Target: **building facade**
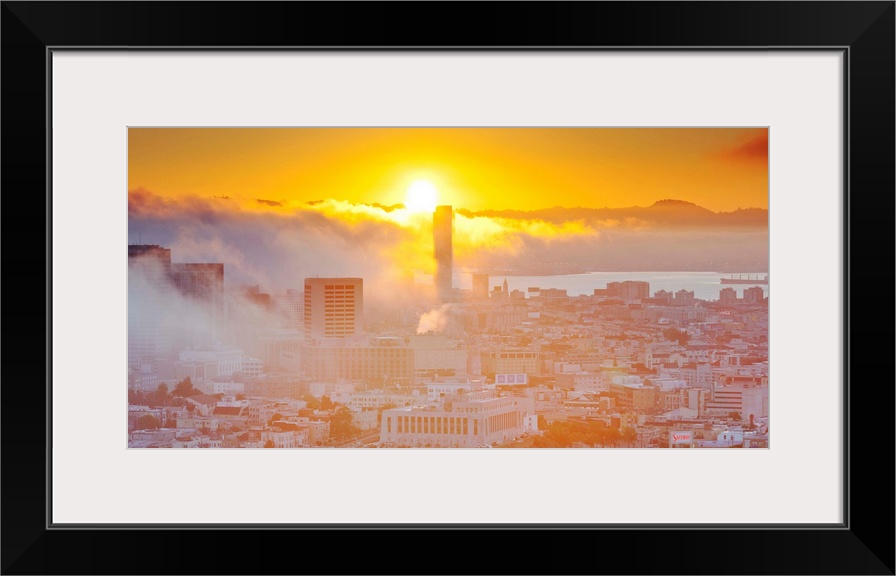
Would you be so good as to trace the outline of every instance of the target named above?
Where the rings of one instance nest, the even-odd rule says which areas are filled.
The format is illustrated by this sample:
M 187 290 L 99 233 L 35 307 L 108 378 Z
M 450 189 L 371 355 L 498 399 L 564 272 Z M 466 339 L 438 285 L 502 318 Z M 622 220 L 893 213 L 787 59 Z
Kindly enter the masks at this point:
M 472 274 L 472 295 L 474 299 L 481 300 L 489 299 L 489 278 L 488 274 Z
M 303 313 L 305 338 L 339 338 L 363 334 L 363 280 L 359 278 L 306 278 L 304 284 L 304 300 Z
M 496 397 L 488 391 L 470 394 L 462 394 L 444 402 L 442 407 L 425 406 L 397 408 L 383 411 L 381 427 L 381 442 L 414 447 L 480 447 L 508 441 L 526 432 L 527 415 L 534 414 L 534 404 L 531 398 L 520 396 L 508 396 Z
M 128 357 L 129 367 L 156 360 L 183 349 L 212 345 L 220 339 L 224 316 L 224 265 L 220 263 L 171 263 L 171 250 L 157 245 L 128 245 Z

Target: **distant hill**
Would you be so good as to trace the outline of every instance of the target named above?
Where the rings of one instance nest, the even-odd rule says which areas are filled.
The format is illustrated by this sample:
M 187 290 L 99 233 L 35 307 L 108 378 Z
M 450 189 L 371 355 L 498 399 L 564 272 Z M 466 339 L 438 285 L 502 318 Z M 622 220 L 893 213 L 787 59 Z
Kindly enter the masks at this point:
M 574 208 L 556 207 L 529 211 L 517 210 L 491 210 L 473 211 L 457 208 L 457 213 L 470 217 L 480 216 L 513 219 L 535 219 L 559 224 L 564 222 L 580 220 L 597 224 L 611 222 L 621 225 L 647 225 L 664 228 L 768 228 L 768 210 L 759 208 L 738 209 L 732 212 L 714 212 L 690 202 L 665 198 L 647 207 L 611 208 Z

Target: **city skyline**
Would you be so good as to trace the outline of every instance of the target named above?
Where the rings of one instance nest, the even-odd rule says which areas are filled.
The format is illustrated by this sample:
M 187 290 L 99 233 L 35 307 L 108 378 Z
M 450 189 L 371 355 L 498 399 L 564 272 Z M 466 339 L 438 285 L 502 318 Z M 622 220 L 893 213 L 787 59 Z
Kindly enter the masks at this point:
M 768 447 L 768 293 L 767 130 L 751 129 L 151 129 L 130 129 L 131 186 L 128 195 L 129 447 L 282 448 L 371 447 L 389 448 Z M 297 157 L 292 168 L 309 184 L 320 170 L 331 174 L 327 194 L 307 190 L 281 199 L 261 197 L 296 146 L 315 159 Z M 635 182 L 651 189 L 655 199 L 644 205 L 624 203 L 610 194 L 586 195 L 567 179 L 575 173 L 593 186 L 600 163 L 612 166 L 604 176 L 629 174 L 628 201 L 645 197 Z M 493 170 L 517 179 L 483 188 L 478 198 L 465 193 L 452 173 L 481 177 L 485 157 L 507 155 Z M 754 186 L 757 176 L 766 177 L 763 200 L 727 211 L 707 209 L 692 200 L 710 201 L 703 187 L 715 187 L 715 208 L 752 197 L 741 188 Z M 452 164 L 453 169 L 425 170 L 410 142 Z M 240 193 L 224 186 L 212 197 L 202 191 L 226 178 L 246 184 Z M 399 178 L 381 163 L 392 156 L 406 159 Z M 474 136 L 491 154 L 473 158 L 470 153 Z M 399 190 L 383 191 L 380 175 L 388 173 Z M 727 174 L 727 185 L 713 179 L 720 169 Z M 658 177 L 668 181 L 661 189 L 648 184 Z M 204 183 L 185 192 L 192 178 Z M 283 176 L 286 188 L 299 182 Z
M 768 129 L 519 129 L 395 129 L 373 128 L 303 129 L 191 129 L 133 128 L 129 130 L 129 242 L 165 244 L 191 260 L 221 261 L 229 266 L 231 280 L 281 290 L 299 285 L 304 275 L 366 277 L 370 296 L 390 292 L 396 281 L 411 274 L 434 275 L 432 212 L 437 204 L 453 206 L 452 266 L 477 273 L 512 267 L 520 273 L 571 273 L 604 270 L 716 270 L 734 272 L 768 272 Z

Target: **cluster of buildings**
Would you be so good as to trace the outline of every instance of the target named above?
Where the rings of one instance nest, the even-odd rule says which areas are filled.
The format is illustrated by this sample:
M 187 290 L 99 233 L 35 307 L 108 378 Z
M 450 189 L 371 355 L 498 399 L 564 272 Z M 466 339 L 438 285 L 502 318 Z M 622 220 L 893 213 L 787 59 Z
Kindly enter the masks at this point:
M 433 447 L 527 446 L 557 422 L 581 423 L 619 430 L 631 428 L 626 447 L 767 447 L 769 406 L 768 301 L 761 287 L 721 288 L 718 300 L 701 300 L 688 290 L 652 292 L 645 281 L 612 282 L 584 296 L 568 296 L 563 289 L 534 287 L 509 292 L 506 285 L 490 286 L 488 274 L 474 274 L 471 291 L 452 287 L 452 207 L 439 206 L 433 219 L 436 272 L 432 287 L 422 287 L 418 299 L 365 307 L 363 278 L 306 278 L 301 289 L 271 296 L 254 287 L 225 290 L 223 264 L 172 264 L 170 250 L 157 246 L 129 245 L 130 293 L 129 336 L 129 447 L 324 447 L 328 446 Z M 195 392 L 190 396 L 164 399 L 158 392 L 163 383 L 169 392 L 188 377 Z M 436 330 L 426 330 L 420 320 L 424 314 L 440 315 Z

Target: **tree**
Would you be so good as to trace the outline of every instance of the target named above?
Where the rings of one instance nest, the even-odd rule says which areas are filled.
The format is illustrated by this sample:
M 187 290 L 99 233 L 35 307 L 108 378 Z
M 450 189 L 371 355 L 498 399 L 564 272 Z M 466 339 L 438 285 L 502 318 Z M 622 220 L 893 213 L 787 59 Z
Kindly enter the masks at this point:
M 544 436 L 537 435 L 533 437 L 532 446 L 534 448 L 554 448 L 558 447 L 555 442 Z
M 265 443 L 263 447 L 266 448 L 273 448 L 276 446 L 275 445 L 272 439 L 268 439 Z
M 622 441 L 629 443 L 634 443 L 637 439 L 637 432 L 634 428 L 630 427 L 625 427 L 621 429 L 621 437 Z
M 148 414 L 142 416 L 137 420 L 136 425 L 136 429 L 140 430 L 147 429 L 158 429 L 160 426 L 160 421 L 153 415 Z
M 193 386 L 189 375 L 176 384 L 172 395 L 184 397 L 190 395 L 189 392 L 193 391 Z
M 330 410 L 334 408 L 334 404 L 333 403 L 328 395 L 322 395 L 320 402 L 320 410 Z
M 188 376 L 176 384 L 174 389 L 170 395 L 172 398 L 179 397 L 183 398 L 202 394 L 202 391 L 193 387 L 190 377 Z
M 163 383 L 158 386 L 156 391 L 152 398 L 152 402 L 156 405 L 165 405 L 168 397 L 168 389 L 167 384 Z
M 337 409 L 330 418 L 330 434 L 335 437 L 352 436 L 359 431 L 353 426 L 353 416 L 351 410 L 344 406 Z
M 573 445 L 578 444 L 582 444 L 586 443 L 586 436 L 584 432 L 577 430 L 573 430 L 569 435 L 569 442 Z
M 668 340 L 673 340 L 677 341 L 680 346 L 686 345 L 690 338 L 690 337 L 687 333 L 676 328 L 668 328 L 662 331 L 664 337 Z
M 621 434 L 619 428 L 608 428 L 606 431 L 606 441 L 616 447 L 618 443 L 621 438 Z
M 313 396 L 309 394 L 305 394 L 300 398 L 307 403 L 307 408 L 311 410 L 316 410 L 320 408 L 321 404 L 319 400 Z
M 589 430 L 585 436 L 584 442 L 588 445 L 594 447 L 602 444 L 602 440 L 603 436 L 601 430 Z
M 556 447 L 570 447 L 573 441 L 572 436 L 572 431 L 566 422 L 554 422 L 544 434 L 544 438 L 551 441 Z

